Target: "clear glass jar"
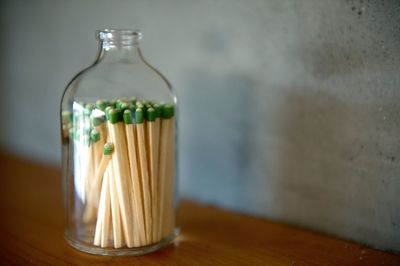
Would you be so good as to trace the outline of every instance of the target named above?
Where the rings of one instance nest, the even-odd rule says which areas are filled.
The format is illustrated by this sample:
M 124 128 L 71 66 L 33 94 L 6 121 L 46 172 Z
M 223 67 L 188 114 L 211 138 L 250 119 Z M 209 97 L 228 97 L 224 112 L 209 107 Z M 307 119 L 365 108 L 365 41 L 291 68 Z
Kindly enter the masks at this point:
M 176 113 L 177 99 L 170 84 L 165 77 L 144 59 L 139 46 L 142 35 L 139 31 L 106 29 L 97 32 L 100 46 L 95 62 L 75 76 L 66 88 L 61 102 L 62 156 L 65 205 L 65 238 L 73 247 L 89 253 L 103 255 L 139 255 L 156 251 L 172 242 L 178 231 L 175 226 L 175 216 L 177 204 L 177 196 L 175 187 Z

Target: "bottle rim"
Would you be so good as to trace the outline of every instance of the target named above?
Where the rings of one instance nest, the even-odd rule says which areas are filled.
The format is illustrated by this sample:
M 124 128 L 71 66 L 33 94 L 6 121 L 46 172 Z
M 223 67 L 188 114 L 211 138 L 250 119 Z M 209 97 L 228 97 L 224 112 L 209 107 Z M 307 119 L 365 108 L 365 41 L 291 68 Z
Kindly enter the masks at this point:
M 115 29 L 107 28 L 105 29 L 97 30 L 96 33 L 96 37 L 101 41 L 106 42 L 112 44 L 120 43 L 125 45 L 138 43 L 142 38 L 143 35 L 140 30 L 122 29 Z

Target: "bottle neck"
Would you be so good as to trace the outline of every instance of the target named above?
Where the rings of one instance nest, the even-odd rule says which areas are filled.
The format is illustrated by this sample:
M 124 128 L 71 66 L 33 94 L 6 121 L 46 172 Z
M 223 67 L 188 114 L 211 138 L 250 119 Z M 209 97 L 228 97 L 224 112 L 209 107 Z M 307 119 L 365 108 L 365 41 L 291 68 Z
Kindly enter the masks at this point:
M 106 43 L 104 42 L 100 42 L 100 46 L 97 61 L 106 62 L 112 62 L 133 63 L 142 61 L 142 55 L 138 44 L 132 45 L 118 45 Z
M 139 31 L 123 30 L 103 30 L 98 32 L 99 46 L 99 51 L 98 56 L 96 61 L 107 62 L 135 63 L 142 61 L 142 55 L 140 50 L 139 43 L 142 35 Z

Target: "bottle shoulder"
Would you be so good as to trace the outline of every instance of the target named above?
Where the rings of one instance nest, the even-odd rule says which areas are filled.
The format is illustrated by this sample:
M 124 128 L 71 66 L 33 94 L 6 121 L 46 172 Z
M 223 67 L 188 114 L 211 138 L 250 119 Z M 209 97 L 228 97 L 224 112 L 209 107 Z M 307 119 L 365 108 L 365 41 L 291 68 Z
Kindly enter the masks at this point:
M 113 99 L 121 97 L 130 97 L 134 96 L 138 98 L 151 99 L 168 102 L 175 102 L 176 100 L 172 87 L 168 80 L 155 68 L 146 62 L 131 63 L 115 62 L 102 62 L 95 63 L 79 72 L 71 81 L 64 92 L 63 101 L 68 100 L 79 100 L 83 101 L 94 98 Z

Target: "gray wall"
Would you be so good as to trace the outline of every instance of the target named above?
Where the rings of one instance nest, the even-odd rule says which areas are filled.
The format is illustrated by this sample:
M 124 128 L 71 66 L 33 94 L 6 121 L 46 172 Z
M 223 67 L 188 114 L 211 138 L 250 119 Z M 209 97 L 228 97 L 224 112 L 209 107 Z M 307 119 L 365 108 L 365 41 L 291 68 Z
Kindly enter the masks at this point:
M 330 1 L 310 0 L 228 1 L 161 1 L 3 1 L 0 5 L 0 71 L 2 128 L 0 132 L 0 146 L 16 153 L 41 161 L 59 163 L 58 105 L 64 86 L 77 71 L 92 62 L 97 48 L 93 32 L 102 27 L 139 28 L 145 33 L 142 48 L 146 57 L 166 75 L 176 87 L 181 100 L 179 169 L 181 195 L 187 197 L 247 213 L 314 229 L 381 248 L 400 251 L 400 138 L 400 76 L 400 35 L 399 31 L 400 5 L 398 1 Z

